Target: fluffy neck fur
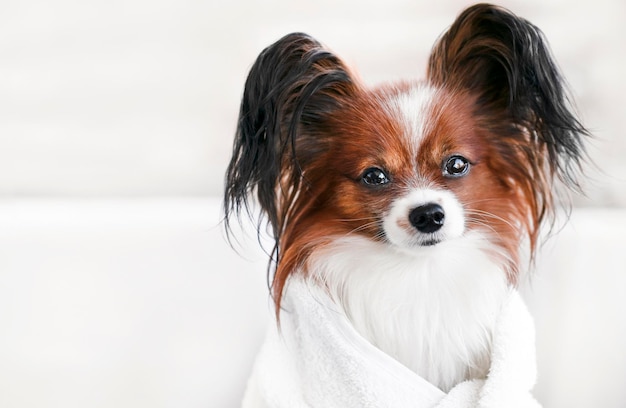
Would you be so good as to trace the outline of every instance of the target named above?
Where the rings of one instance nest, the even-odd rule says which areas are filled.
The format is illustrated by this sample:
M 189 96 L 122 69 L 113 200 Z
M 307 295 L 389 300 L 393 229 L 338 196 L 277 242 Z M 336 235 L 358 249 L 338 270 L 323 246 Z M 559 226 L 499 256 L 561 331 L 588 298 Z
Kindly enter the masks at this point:
M 488 255 L 489 243 L 478 233 L 471 233 L 463 238 L 446 242 L 433 247 L 416 248 L 415 254 L 392 249 L 389 245 L 358 237 L 340 238 L 314 252 L 308 262 L 308 271 L 317 283 L 325 286 L 336 302 L 341 305 L 357 331 L 374 345 L 446 392 L 461 381 L 471 378 L 484 378 L 489 368 L 489 355 L 493 329 L 497 313 L 509 289 L 503 269 Z

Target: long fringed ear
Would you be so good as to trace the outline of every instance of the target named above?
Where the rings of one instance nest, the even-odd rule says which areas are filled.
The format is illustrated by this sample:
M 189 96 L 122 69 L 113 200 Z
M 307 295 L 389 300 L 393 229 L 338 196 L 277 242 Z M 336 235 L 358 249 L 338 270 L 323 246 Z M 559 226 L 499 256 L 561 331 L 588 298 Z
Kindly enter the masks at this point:
M 545 149 L 547 165 L 551 174 L 556 174 L 572 188 L 579 190 L 577 178 L 585 154 L 582 137 L 589 134 L 572 111 L 563 79 L 551 55 L 541 31 L 532 24 L 502 8 L 486 4 L 479 4 L 465 10 L 436 44 L 430 57 L 428 75 L 430 81 L 438 85 L 469 91 L 478 96 L 478 103 L 482 109 L 502 115 L 511 121 L 511 125 L 523 131 L 537 149 Z
M 296 153 L 302 143 L 310 150 L 315 148 L 315 140 L 303 140 L 314 138 L 306 130 L 323 120 L 324 116 L 335 109 L 341 98 L 352 91 L 353 81 L 343 63 L 334 55 L 322 47 L 320 43 L 305 34 L 295 33 L 286 36 L 262 51 L 252 67 L 246 82 L 241 105 L 232 158 L 227 170 L 224 197 L 225 224 L 227 233 L 232 215 L 240 215 L 242 208 L 250 213 L 249 194 L 255 191 L 262 209 L 266 214 L 272 227 L 276 244 L 274 251 L 278 251 L 278 240 L 283 229 L 287 214 L 300 191 L 302 179 L 301 157 Z

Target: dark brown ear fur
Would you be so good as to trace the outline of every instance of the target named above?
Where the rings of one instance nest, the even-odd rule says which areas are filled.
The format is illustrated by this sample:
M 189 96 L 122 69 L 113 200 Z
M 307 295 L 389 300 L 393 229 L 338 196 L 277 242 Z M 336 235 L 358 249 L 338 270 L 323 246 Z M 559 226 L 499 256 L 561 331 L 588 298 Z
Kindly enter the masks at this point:
M 502 8 L 487 4 L 478 4 L 465 10 L 436 44 L 431 55 L 428 68 L 428 79 L 438 85 L 467 90 L 478 96 L 478 102 L 483 110 L 505 115 L 515 127 L 522 129 L 531 142 L 547 152 L 547 164 L 553 174 L 557 175 L 571 186 L 578 187 L 576 176 L 584 153 L 582 138 L 587 132 L 571 110 L 564 81 L 555 63 L 542 33 L 539 29 L 527 21 Z
M 325 147 L 323 141 L 318 140 L 322 133 L 317 127 L 323 126 L 324 118 L 335 110 L 344 98 L 348 97 L 357 89 L 351 76 L 341 60 L 308 35 L 300 33 L 293 33 L 285 36 L 261 52 L 252 67 L 246 82 L 241 105 L 232 158 L 227 170 L 224 197 L 225 224 L 227 233 L 232 215 L 238 216 L 243 208 L 250 213 L 248 202 L 249 193 L 254 192 L 272 228 L 275 242 L 272 256 L 275 263 L 279 261 L 279 242 L 295 200 L 304 185 L 303 170 Z

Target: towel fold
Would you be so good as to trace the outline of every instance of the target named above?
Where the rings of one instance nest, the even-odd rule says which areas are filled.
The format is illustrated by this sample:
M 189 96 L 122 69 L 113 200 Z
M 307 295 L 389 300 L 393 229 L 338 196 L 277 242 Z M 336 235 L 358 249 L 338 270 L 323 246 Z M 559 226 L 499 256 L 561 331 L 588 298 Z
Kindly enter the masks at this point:
M 371 344 L 357 333 L 341 310 L 324 291 L 300 278 L 292 278 L 283 298 L 280 329 L 275 324 L 270 328 L 253 370 L 243 402 L 243 408 L 427 408 L 528 408 L 541 407 L 530 394 L 536 375 L 533 321 L 517 291 L 512 290 L 499 315 L 493 341 L 490 370 L 487 378 L 468 381 L 458 384 L 447 394 Z

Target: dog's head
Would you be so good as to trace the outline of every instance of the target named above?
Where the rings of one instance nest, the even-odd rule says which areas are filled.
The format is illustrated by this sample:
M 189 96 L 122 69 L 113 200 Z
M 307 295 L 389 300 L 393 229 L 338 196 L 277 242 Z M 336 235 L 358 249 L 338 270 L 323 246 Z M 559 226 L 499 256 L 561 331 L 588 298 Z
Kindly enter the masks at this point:
M 233 214 L 247 207 L 249 193 L 254 192 L 274 232 L 276 271 L 272 286 L 278 303 L 287 276 L 304 264 L 311 252 L 334 237 L 355 234 L 419 255 L 421 251 L 479 231 L 501 257 L 511 283 L 516 281 L 520 242 L 526 239 L 534 250 L 540 226 L 553 205 L 552 186 L 555 177 L 576 188 L 576 176 L 584 153 L 582 138 L 587 132 L 572 112 L 563 82 L 541 32 L 530 23 L 501 8 L 479 4 L 464 11 L 433 47 L 426 79 L 367 89 L 339 58 L 308 35 L 296 33 L 284 37 L 261 52 L 247 77 L 232 160 L 228 169 L 224 201 L 227 224 Z

